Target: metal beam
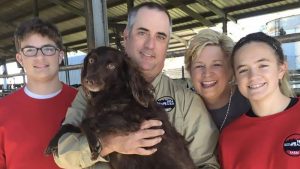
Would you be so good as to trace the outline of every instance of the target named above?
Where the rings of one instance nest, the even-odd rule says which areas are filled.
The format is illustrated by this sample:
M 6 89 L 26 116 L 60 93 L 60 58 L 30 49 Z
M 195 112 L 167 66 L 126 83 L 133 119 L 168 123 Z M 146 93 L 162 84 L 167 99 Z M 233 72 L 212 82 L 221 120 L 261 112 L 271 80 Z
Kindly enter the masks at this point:
M 287 43 L 300 41 L 300 33 L 292 33 L 294 34 L 289 34 L 285 35 L 277 36 L 275 38 L 282 43 Z
M 67 52 L 63 53 L 65 54 L 64 55 L 64 58 L 60 65 L 61 66 L 68 66 L 69 65 L 68 61 L 68 57 Z M 70 84 L 70 74 L 69 70 L 67 70 L 65 72 L 66 78 L 66 82 L 69 86 Z M 66 47 L 66 52 L 67 51 L 68 51 L 68 48 Z M 65 65 L 62 65 L 63 64 Z
M 14 32 L 10 32 L 0 35 L 0 39 L 3 40 L 9 38 L 13 38 L 13 36 Z M 3 22 L 0 23 L 1 25 L 2 23 Z
M 62 6 L 62 7 L 67 9 L 74 13 L 75 14 L 79 15 L 80 16 L 85 17 L 85 14 L 83 10 L 82 12 L 82 10 L 75 7 L 63 1 L 59 0 L 47 0 L 57 5 Z
M 190 16 L 186 16 L 188 17 L 184 17 L 176 19 L 175 18 L 172 22 L 174 27 L 175 26 L 178 24 L 187 23 L 194 21 L 193 20 L 195 19 Z M 197 27 L 205 26 L 203 24 L 198 22 L 199 23 L 195 23 L 199 26 Z
M 192 10 L 185 5 L 180 2 L 176 0 L 169 0 L 169 2 L 170 2 L 175 6 L 179 8 L 179 9 L 183 11 L 187 14 L 192 17 L 196 20 L 197 20 L 204 25 L 209 27 L 214 26 L 214 24 L 201 15 Z
M 15 29 L 16 25 L 12 23 L 1 21 L 0 22 L 1 27 L 6 27 L 8 30 L 12 28 Z M 1 39 L 2 39 L 2 38 L 1 37 Z
M 237 20 L 233 17 L 229 15 L 225 15 L 227 14 L 221 9 L 215 5 L 215 4 L 208 0 L 196 0 L 197 2 L 217 15 L 222 16 L 220 17 L 226 18 L 236 23 L 237 23 Z
M 226 15 L 228 14 L 225 14 L 225 18 L 224 16 L 222 24 L 223 28 L 222 26 L 223 33 L 227 34 L 227 29 L 228 31 L 227 26 L 227 22 Z
M 55 18 L 49 20 L 49 22 L 53 23 L 54 24 L 58 24 L 64 22 L 68 20 L 74 19 L 80 17 L 80 16 L 72 14 L 67 14 L 67 15 L 55 17 Z M 13 38 L 14 31 L 13 31 L 0 35 L 0 39 L 3 40 L 7 39 L 8 38 Z M 9 26 L 13 28 L 14 29 L 9 28 L 9 30 L 14 30 L 16 26 L 16 25 L 12 23 L 2 22 L 0 20 L 0 25 L 7 26 L 7 27 Z M 81 29 L 78 31 L 82 31 Z
M 237 19 L 242 19 L 255 16 L 267 14 L 275 12 L 278 12 L 286 10 L 298 8 L 300 7 L 300 3 L 299 2 L 295 2 L 288 5 L 286 5 L 283 7 L 275 7 L 266 9 L 256 10 L 254 13 L 253 11 L 241 14 L 233 15 L 232 16 Z M 193 18 L 189 16 L 182 18 L 173 20 L 173 24 L 174 26 L 177 24 L 183 23 L 187 23 L 193 21 Z M 180 30 L 192 28 L 197 27 L 199 27 L 199 24 L 195 23 L 191 23 L 193 24 L 184 25 L 184 26 L 173 27 L 173 31 L 175 32 Z M 219 18 L 217 19 L 212 19 L 211 22 L 215 23 L 219 23 L 223 21 L 223 18 Z M 259 3 L 252 4 L 251 2 L 252 5 L 249 6 L 255 7 Z M 208 13 L 202 15 L 205 16 L 209 17 L 210 14 Z M 227 11 L 232 12 L 233 12 L 231 8 L 227 8 L 230 9 Z M 246 6 L 242 6 L 245 7 L 242 9 L 246 9 Z M 269 3 L 272 1 L 268 1 Z M 228 10 L 223 10 L 226 11 Z
M 169 48 L 167 52 L 168 53 L 176 51 L 182 50 L 186 51 L 186 47 L 185 49 L 183 46 L 179 46 L 175 48 Z
M 257 7 L 271 4 L 279 2 L 281 2 L 284 0 L 258 0 L 260 1 L 255 1 L 244 3 L 240 5 L 237 5 L 230 7 L 225 8 L 222 10 L 226 13 L 234 12 L 235 11 L 239 11 L 243 10 Z
M 85 45 L 78 46 L 71 49 L 77 51 L 78 50 L 87 49 L 88 47 L 85 43 Z
M 134 0 L 127 0 L 127 13 L 129 13 L 129 12 L 134 6 Z
M 186 47 L 181 44 L 181 43 L 179 44 L 175 45 L 177 46 L 172 46 L 167 49 L 170 50 L 171 50 L 179 48 L 184 48 Z
M 72 14 L 67 14 L 67 15 L 55 17 L 55 18 L 48 20 L 50 22 L 54 24 L 58 24 L 64 22 L 68 20 L 74 19 L 80 17 L 80 16 Z M 14 31 L 9 32 L 1 35 L 0 34 L 0 39 L 3 40 L 8 38 L 12 38 L 14 33 Z M 11 23 L 3 22 L 0 21 L 0 25 L 8 26 L 13 27 L 13 30 L 18 26 L 16 25 Z
M 110 0 L 108 1 L 107 2 L 107 8 L 110 8 L 118 6 L 127 3 L 123 0 L 115 1 L 115 2 Z
M 64 43 L 64 46 L 68 47 L 75 46 L 82 44 L 86 44 L 87 43 L 87 39 L 80 39 L 82 40 L 73 41 L 66 43 Z M 116 43 L 114 42 L 116 41 L 114 36 L 113 38 L 114 35 L 115 37 L 114 33 L 110 33 L 109 36 L 109 40 L 110 44 Z
M 11 5 L 12 1 L 10 0 L 1 0 L 1 2 L 0 3 L 1 3 L 0 7 L 0 11 L 4 10 L 2 9 L 7 9 L 7 6 Z
M 35 17 L 39 17 L 39 13 L 38 4 L 38 0 L 33 0 L 33 6 L 32 4 L 33 10 L 33 16 Z
M 189 8 L 187 6 L 183 6 L 183 5 L 179 7 L 179 8 L 189 15 L 193 17 L 193 18 L 197 20 L 204 25 L 210 27 L 214 26 L 214 24 L 210 21 L 204 18 L 204 17 L 197 13 L 193 11 Z
M 83 39 L 79 40 L 70 42 L 64 44 L 64 46 L 68 47 L 73 46 L 80 44 L 87 43 L 87 39 Z
M 107 11 L 106 0 L 85 0 L 86 18 L 88 46 L 88 50 L 101 46 L 109 46 L 108 28 Z
M 171 37 L 177 40 L 183 44 L 184 44 L 186 48 L 188 44 L 188 42 L 174 33 L 173 34 L 172 32 Z
M 1 54 L 6 55 L 4 56 L 11 55 L 12 53 L 4 49 L 7 49 L 5 48 L 1 48 L 0 50 Z
M 167 54 L 166 58 L 179 57 L 184 56 L 186 51 L 185 48 L 184 50 L 180 50 L 167 52 Z
M 223 10 L 225 13 L 229 13 L 241 10 L 249 9 L 250 8 L 254 8 L 260 6 L 266 5 L 278 2 L 280 2 L 283 0 L 271 0 L 273 1 L 267 0 L 261 0 L 259 1 L 251 2 L 240 5 L 235 6 L 231 7 L 224 8 Z M 173 25 L 185 23 L 192 22 L 190 21 L 195 20 L 190 16 L 189 16 L 173 20 Z M 212 12 L 207 12 L 200 14 L 204 17 L 210 17 L 214 16 L 214 13 Z M 241 14 L 237 15 L 231 16 L 237 19 L 240 19 L 245 18 Z M 221 19 L 213 19 L 212 22 L 214 23 L 218 23 L 223 21 L 222 17 Z M 294 3 L 286 9 L 287 10 L 293 7 L 291 7 L 292 6 L 299 4 L 298 2 L 296 3 Z M 255 14 L 255 12 L 250 12 L 250 14 Z M 239 18 L 235 17 L 238 16 L 239 16 Z M 298 7 L 294 7 L 295 8 L 297 8 Z
M 199 26 L 198 23 L 194 23 L 190 24 L 181 26 L 174 27 L 172 28 L 173 32 L 180 31 L 182 30 L 194 28 Z
M 268 9 L 264 9 L 257 12 L 263 14 L 274 12 L 277 10 L 284 10 L 288 9 L 295 8 L 299 7 L 300 5 L 299 3 L 293 3 L 289 5 L 283 8 L 284 7 L 279 8 L 279 7 Z M 174 32 L 179 31 L 183 29 L 186 29 L 200 26 L 199 23 L 194 23 L 185 26 L 175 27 L 173 29 Z M 66 35 L 69 33 L 74 33 L 82 31 L 86 30 L 85 29 L 83 26 L 79 28 L 76 28 L 64 31 L 63 33 L 65 33 L 62 35 Z M 179 23 L 188 22 L 194 19 L 190 17 L 185 17 L 183 18 L 174 20 L 173 23 L 174 25 Z M 255 12 L 249 12 L 249 13 L 234 15 L 235 18 L 241 19 L 246 17 L 250 17 L 257 14 L 253 13 Z M 5 39 L 2 37 L 11 38 L 13 37 L 13 32 L 10 34 L 6 34 L 6 36 L 0 36 L 0 39 Z M 222 22 L 222 19 L 215 19 L 211 21 L 215 23 Z M 249 6 L 253 7 L 256 5 L 258 5 L 258 3 L 253 4 L 251 3 L 252 5 Z M 210 14 L 205 14 L 205 16 L 209 15 Z M 63 22 L 64 20 L 60 21 Z M 231 8 L 230 11 L 232 10 Z M 71 17 L 72 19 L 72 16 Z
M 32 16 L 32 4 L 29 4 L 28 8 L 24 7 L 21 9 L 19 9 L 23 11 L 21 12 L 15 12 L 11 14 L 5 18 L 6 20 L 4 21 L 8 22 L 22 20 L 24 18 L 29 17 L 27 16 Z M 51 3 L 47 1 L 43 1 L 43 3 L 40 3 L 39 6 L 39 10 L 42 11 L 48 9 L 52 8 L 50 7 L 55 7 L 56 5 Z M 12 3 L 11 1 L 8 2 Z M 0 8 L 1 6 L 2 8 L 2 3 L 1 5 Z M 5 5 L 4 7 L 6 7 Z M 0 9 L 1 11 L 1 8 Z
M 64 36 L 71 34 L 77 33 L 81 32 L 86 31 L 86 26 L 82 26 L 73 28 L 63 31 L 61 31 L 61 35 Z
M 239 19 L 251 17 L 256 16 L 267 14 L 271 13 L 278 12 L 282 11 L 287 10 L 298 8 L 300 7 L 300 3 L 299 2 L 295 2 L 295 3 L 288 4 L 288 5 L 272 7 L 273 8 L 268 8 L 254 11 L 242 14 L 234 15 L 235 18 Z
M 235 7 L 231 7 L 223 9 L 226 13 L 232 12 L 235 10 L 241 10 L 245 9 L 249 7 L 256 7 L 260 5 L 269 4 L 280 2 L 279 0 L 270 1 L 268 0 L 262 0 L 260 1 L 248 3 L 245 5 L 241 5 L 239 6 L 243 8 L 237 9 Z M 264 14 L 272 12 L 274 12 L 279 9 L 282 10 L 295 8 L 299 7 L 299 3 L 298 2 L 289 5 L 285 7 L 280 7 L 270 9 L 266 9 L 258 11 L 260 14 Z M 252 16 L 254 15 L 255 17 L 257 14 L 255 15 L 255 12 L 250 12 L 250 13 L 235 15 L 232 16 L 238 19 L 239 19 Z M 186 23 L 190 21 L 195 20 L 191 17 L 185 17 L 185 18 L 173 20 L 175 21 L 172 23 Z M 210 12 L 206 12 L 207 13 L 200 14 L 204 17 L 207 17 L 214 16 L 214 13 Z M 200 23 L 196 23 L 198 24 L 191 24 L 186 27 L 187 28 L 192 28 L 189 26 L 198 27 L 199 27 Z M 218 22 L 220 22 L 223 20 L 221 19 L 214 19 L 210 21 L 214 23 Z M 177 27 L 174 31 L 181 29 L 185 27 Z M 13 33 L 8 36 L 8 37 L 12 38 Z M 75 30 L 76 29 L 73 29 L 73 33 Z M 186 4 L 186 2 L 183 3 Z M 32 13 L 31 11 L 30 15 Z M 0 38 L 0 39 L 4 39 L 2 38 Z
M 114 22 L 115 23 L 123 21 L 127 19 L 127 14 L 119 16 L 116 18 L 112 18 L 111 17 L 110 22 Z M 172 3 L 168 2 L 167 3 L 163 5 L 167 10 L 170 10 L 176 8 L 178 7 L 176 5 L 175 7 Z M 197 2 L 194 0 L 185 0 L 184 2 L 180 2 L 184 5 L 188 5 Z M 115 5 L 116 6 L 121 4 L 123 3 L 117 3 L 119 4 Z M 115 7 L 113 6 L 109 6 L 109 8 L 111 7 Z M 122 2 L 125 3 L 125 2 L 126 1 Z M 172 0 L 174 1 L 176 0 Z
M 54 24 L 59 24 L 65 22 L 69 20 L 78 19 L 76 18 L 81 18 L 81 16 L 79 16 L 73 13 L 69 13 L 67 14 L 61 15 L 51 18 L 47 19 L 48 21 Z

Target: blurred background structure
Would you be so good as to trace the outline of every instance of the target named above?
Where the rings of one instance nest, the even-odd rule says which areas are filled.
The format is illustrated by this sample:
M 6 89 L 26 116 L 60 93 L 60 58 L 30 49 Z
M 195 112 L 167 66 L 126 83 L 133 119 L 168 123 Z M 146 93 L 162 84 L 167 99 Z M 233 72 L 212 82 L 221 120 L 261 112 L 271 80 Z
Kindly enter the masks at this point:
M 33 17 L 38 17 L 56 24 L 62 34 L 65 48 L 68 52 L 65 57 L 64 63 L 61 67 L 60 79 L 70 85 L 76 86 L 80 85 L 80 70 L 81 64 L 86 52 L 95 47 L 103 45 L 108 45 L 123 50 L 123 40 L 122 33 L 126 25 L 127 15 L 128 11 L 134 6 L 144 2 L 144 0 L 32 0 L 0 0 L 0 96 L 5 95 L 15 90 L 26 83 L 26 76 L 21 68 L 15 61 L 15 50 L 13 40 L 13 34 L 17 26 L 23 21 Z M 199 30 L 209 27 L 219 29 L 231 36 L 235 36 L 235 30 L 228 26 L 233 24 L 236 27 L 242 27 L 239 23 L 243 19 L 269 14 L 300 9 L 300 0 L 194 0 L 152 0 L 163 5 L 168 9 L 173 21 L 173 34 L 170 41 L 164 72 L 172 78 L 186 86 L 190 85 L 184 80 L 189 77 L 183 66 L 183 56 L 187 47 L 189 39 L 195 35 Z M 300 88 L 300 51 L 299 47 L 300 27 L 300 15 L 290 14 L 293 16 L 279 18 L 267 22 L 261 30 L 277 38 L 282 42 L 292 75 L 291 82 L 296 89 Z M 251 24 L 254 27 L 260 26 L 255 21 Z

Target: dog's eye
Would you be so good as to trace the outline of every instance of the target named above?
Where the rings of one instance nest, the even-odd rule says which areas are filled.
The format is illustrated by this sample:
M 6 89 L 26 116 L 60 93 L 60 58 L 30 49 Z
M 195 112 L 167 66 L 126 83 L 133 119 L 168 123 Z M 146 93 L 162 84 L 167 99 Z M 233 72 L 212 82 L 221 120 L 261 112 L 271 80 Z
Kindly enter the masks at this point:
M 91 65 L 92 64 L 95 62 L 95 59 L 91 58 L 90 57 L 88 61 Z
M 115 68 L 115 65 L 111 63 L 107 65 L 107 69 L 112 70 L 116 69 Z

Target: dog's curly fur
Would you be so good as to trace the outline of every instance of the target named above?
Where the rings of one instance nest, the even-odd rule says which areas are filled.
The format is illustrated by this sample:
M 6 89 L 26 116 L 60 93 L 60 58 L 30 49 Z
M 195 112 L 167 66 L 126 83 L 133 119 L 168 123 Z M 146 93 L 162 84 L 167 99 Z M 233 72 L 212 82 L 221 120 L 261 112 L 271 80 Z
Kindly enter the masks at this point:
M 161 120 L 163 123 L 162 127 L 165 132 L 160 143 L 157 145 L 158 151 L 149 156 L 129 155 L 114 153 L 110 154 L 110 161 L 112 168 L 117 169 L 196 169 L 186 147 L 186 143 L 183 137 L 171 126 L 166 113 L 161 106 L 157 104 L 153 96 L 154 90 L 151 84 L 146 82 L 139 72 L 136 66 L 131 62 L 129 58 L 117 50 L 109 47 L 100 47 L 91 51 L 84 60 L 84 65 L 81 76 L 83 87 L 88 97 L 88 109 L 86 117 L 83 121 L 81 127 L 82 131 L 87 137 L 92 154 L 92 159 L 97 158 L 99 154 L 96 147 L 98 139 L 111 134 L 125 134 L 139 130 L 141 124 L 144 120 L 155 119 Z

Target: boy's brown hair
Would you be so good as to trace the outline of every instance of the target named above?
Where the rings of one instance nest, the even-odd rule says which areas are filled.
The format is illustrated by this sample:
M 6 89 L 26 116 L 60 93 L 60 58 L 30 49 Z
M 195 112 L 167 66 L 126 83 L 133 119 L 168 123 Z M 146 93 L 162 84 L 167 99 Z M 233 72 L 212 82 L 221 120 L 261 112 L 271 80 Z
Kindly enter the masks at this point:
M 21 49 L 21 42 L 27 37 L 32 34 L 39 34 L 44 37 L 47 37 L 55 42 L 56 46 L 61 50 L 63 50 L 63 44 L 61 35 L 56 26 L 48 22 L 46 22 L 38 18 L 33 18 L 33 19 L 25 21 L 26 22 L 21 23 L 17 29 L 16 30 L 14 35 L 14 39 L 16 50 L 18 53 Z

